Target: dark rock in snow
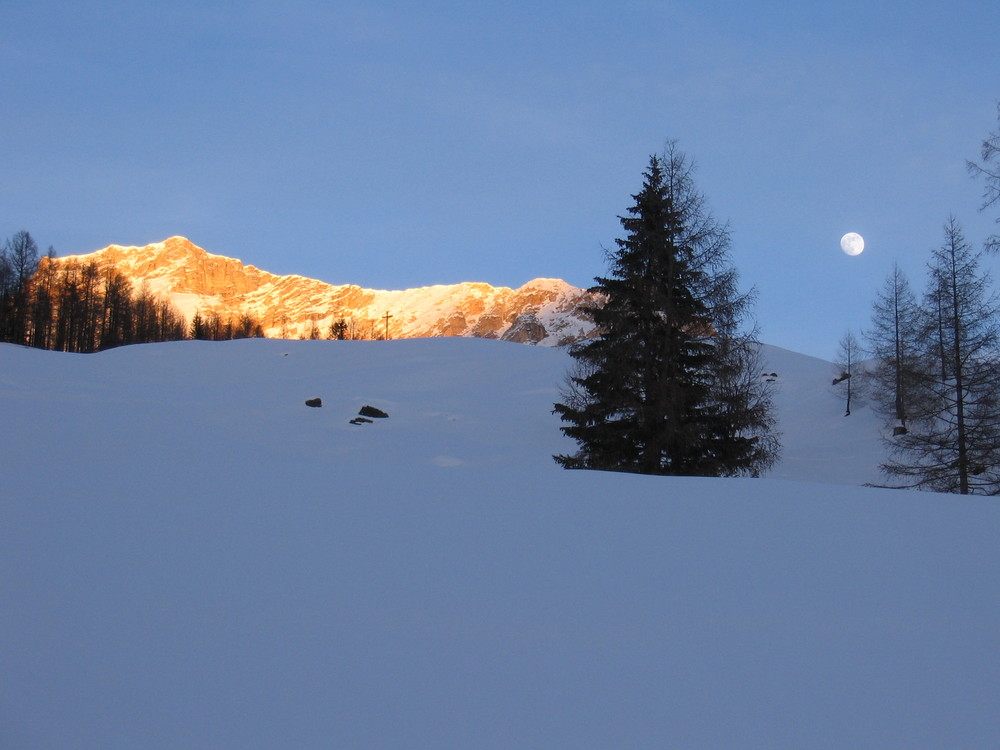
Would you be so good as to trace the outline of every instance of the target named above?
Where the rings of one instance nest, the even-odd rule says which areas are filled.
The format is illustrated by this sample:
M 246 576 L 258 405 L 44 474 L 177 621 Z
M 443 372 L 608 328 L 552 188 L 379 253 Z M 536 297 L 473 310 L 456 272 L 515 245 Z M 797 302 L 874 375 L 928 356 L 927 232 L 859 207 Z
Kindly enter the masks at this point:
M 364 405 L 359 411 L 360 415 L 365 417 L 382 418 L 386 418 L 389 416 L 385 411 L 369 405 Z
M 305 405 L 311 407 L 322 407 L 322 402 L 321 398 L 312 398 L 305 401 Z
M 365 417 L 356 417 L 352 419 L 351 418 L 350 423 L 356 425 L 360 425 L 368 423 L 373 423 L 373 420 Z
M 517 317 L 513 323 L 503 335 L 502 340 L 520 343 L 536 344 L 547 336 L 547 331 L 534 313 L 526 313 Z

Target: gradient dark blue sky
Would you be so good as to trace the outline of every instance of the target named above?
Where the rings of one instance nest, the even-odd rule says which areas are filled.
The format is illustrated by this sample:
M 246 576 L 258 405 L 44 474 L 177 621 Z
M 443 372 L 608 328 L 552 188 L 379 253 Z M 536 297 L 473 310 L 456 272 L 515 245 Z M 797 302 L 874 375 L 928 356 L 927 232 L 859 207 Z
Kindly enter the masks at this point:
M 512 3 L 276 0 L 272 2 L 69 2 L 6 0 L 0 6 L 0 164 L 0 235 L 24 228 L 60 255 L 88 252 L 109 244 L 143 244 L 181 233 L 207 249 L 271 271 L 390 289 L 472 280 L 513 287 L 543 275 L 587 287 L 605 268 L 602 247 L 611 247 L 649 156 L 674 137 L 699 165 L 698 182 L 716 216 L 732 222 L 734 263 L 759 293 L 758 313 L 765 342 L 830 357 L 845 329 L 865 326 L 872 298 L 895 259 L 921 288 L 922 268 L 949 214 L 955 214 L 977 245 L 992 228 L 993 214 L 978 213 L 983 186 L 966 175 L 965 162 L 998 122 L 1000 4 L 983 2 L 562 2 Z M 864 234 L 868 249 L 856 259 L 841 254 L 838 241 L 847 230 Z

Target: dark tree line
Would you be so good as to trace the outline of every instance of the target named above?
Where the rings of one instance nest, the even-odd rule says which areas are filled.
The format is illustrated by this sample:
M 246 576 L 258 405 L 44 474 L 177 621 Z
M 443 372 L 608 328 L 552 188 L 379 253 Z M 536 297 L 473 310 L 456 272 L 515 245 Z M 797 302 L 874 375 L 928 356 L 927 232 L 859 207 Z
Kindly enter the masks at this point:
M 189 329 L 188 337 L 197 340 L 211 340 L 215 341 L 248 338 L 264 338 L 263 328 L 259 321 L 249 314 L 245 312 L 234 318 L 224 318 L 215 312 L 209 312 L 204 314 L 199 310 L 194 313 Z
M 555 456 L 564 467 L 675 475 L 758 475 L 775 461 L 779 448 L 768 383 L 762 378 L 755 327 L 745 325 L 753 295 L 739 293 L 737 273 L 729 263 L 729 227 L 714 221 L 694 183 L 692 163 L 671 141 L 662 156 L 651 156 L 641 189 L 621 223 L 625 234 L 609 254 L 610 274 L 591 289 L 604 303 L 587 309 L 601 333 L 570 351 L 577 364 L 554 410 L 566 424 L 561 430 L 580 445 L 576 454 Z
M 956 218 L 950 218 L 944 226 L 944 242 L 932 252 L 924 295 L 918 300 L 901 271 L 895 267 L 874 303 L 872 328 L 867 334 L 869 351 L 877 359 L 870 375 L 872 403 L 886 421 L 885 438 L 891 457 L 882 467 L 893 486 L 966 494 L 1000 494 L 1000 303 L 988 274 L 981 269 L 982 254 L 967 242 Z
M 977 251 L 966 239 L 959 223 L 953 216 L 945 222 L 943 241 L 931 254 L 923 297 L 917 296 L 898 267 L 890 274 L 873 305 L 872 327 L 866 337 L 875 365 L 869 376 L 873 406 L 886 420 L 885 438 L 891 455 L 882 468 L 893 486 L 966 494 L 1000 495 L 1000 300 L 981 262 L 985 254 L 1000 251 L 998 235 L 987 238 L 982 251 Z M 984 211 L 1000 201 L 1000 129 L 982 143 L 982 164 L 969 163 L 971 173 L 985 178 Z
M 128 344 L 161 342 L 188 338 L 227 339 L 262 335 L 261 325 L 247 314 L 234 320 L 221 320 L 217 314 L 196 315 L 190 329 L 181 313 L 168 301 L 153 294 L 145 283 L 136 290 L 128 278 L 115 269 L 102 270 L 94 263 L 83 263 L 73 260 L 57 264 L 49 261 L 56 256 L 51 247 L 46 257 L 39 258 L 37 245 L 28 232 L 18 231 L 0 247 L 0 341 L 59 351 L 88 353 Z
M 5 240 L 0 248 L 0 340 L 7 342 L 26 343 L 32 338 L 31 323 L 31 308 L 33 303 L 30 292 L 32 278 L 38 268 L 39 256 L 37 244 L 27 231 L 19 231 L 10 238 Z M 44 306 L 44 300 L 39 303 Z
M 343 317 L 339 313 L 335 313 L 326 338 L 334 340 L 387 340 L 391 335 L 389 327 L 383 327 L 385 320 L 381 321 L 365 318 Z M 310 335 L 310 338 L 321 338 L 321 333 L 314 325 L 315 335 Z

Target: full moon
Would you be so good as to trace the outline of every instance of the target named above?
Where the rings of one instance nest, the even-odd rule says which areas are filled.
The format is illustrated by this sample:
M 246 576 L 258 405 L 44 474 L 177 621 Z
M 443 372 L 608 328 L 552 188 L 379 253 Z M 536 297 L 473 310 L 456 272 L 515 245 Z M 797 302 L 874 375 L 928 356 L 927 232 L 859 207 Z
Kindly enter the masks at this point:
M 840 241 L 840 245 L 844 253 L 850 256 L 856 256 L 862 253 L 865 246 L 863 237 L 856 233 L 850 232 L 842 236 Z

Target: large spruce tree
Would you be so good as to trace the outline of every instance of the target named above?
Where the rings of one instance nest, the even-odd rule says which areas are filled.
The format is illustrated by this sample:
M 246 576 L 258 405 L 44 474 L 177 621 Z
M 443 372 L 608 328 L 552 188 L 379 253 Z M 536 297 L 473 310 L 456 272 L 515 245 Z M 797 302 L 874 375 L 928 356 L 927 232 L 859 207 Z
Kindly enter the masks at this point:
M 662 156 L 651 156 L 642 187 L 621 222 L 626 234 L 609 254 L 610 274 L 592 289 L 604 302 L 589 309 L 601 335 L 572 349 L 577 365 L 555 410 L 567 424 L 561 430 L 580 444 L 577 454 L 555 456 L 563 466 L 654 474 L 699 475 L 755 475 L 774 462 L 779 449 L 767 383 L 762 379 L 755 332 L 743 326 L 753 295 L 738 293 L 736 273 L 729 262 L 729 228 L 715 221 L 695 187 L 690 160 L 671 141 Z

